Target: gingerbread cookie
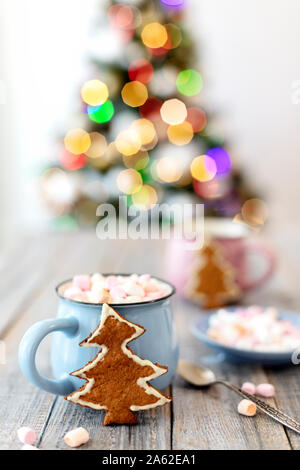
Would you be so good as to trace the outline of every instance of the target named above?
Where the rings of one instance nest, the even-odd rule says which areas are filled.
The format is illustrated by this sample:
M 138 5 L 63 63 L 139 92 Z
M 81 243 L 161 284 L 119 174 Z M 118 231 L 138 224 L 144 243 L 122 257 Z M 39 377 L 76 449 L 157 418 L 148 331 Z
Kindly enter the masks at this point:
M 148 382 L 166 373 L 169 368 L 155 364 L 147 360 L 142 359 L 133 353 L 127 344 L 141 335 L 145 332 L 144 328 L 127 320 L 111 307 L 104 303 L 102 308 L 101 321 L 95 330 L 79 345 L 85 347 L 102 347 L 96 357 L 82 368 L 69 374 L 86 380 L 86 384 L 76 391 L 68 395 L 65 399 L 79 405 L 99 410 L 105 410 L 106 414 L 103 425 L 115 424 L 137 424 L 137 419 L 134 411 L 144 410 L 161 406 L 171 401 L 171 398 L 166 396 L 152 386 Z
M 214 242 L 209 242 L 197 253 L 189 275 L 189 278 L 185 290 L 187 297 L 199 304 L 206 309 L 218 308 L 223 306 L 228 303 L 236 301 L 239 297 L 241 293 L 239 288 L 235 281 L 235 272 L 232 266 L 223 258 L 221 246 Z

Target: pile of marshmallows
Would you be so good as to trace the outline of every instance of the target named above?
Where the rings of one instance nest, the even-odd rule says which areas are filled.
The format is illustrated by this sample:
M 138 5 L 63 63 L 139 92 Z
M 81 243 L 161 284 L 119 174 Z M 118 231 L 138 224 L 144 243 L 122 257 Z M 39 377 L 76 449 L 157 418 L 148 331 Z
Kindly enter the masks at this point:
M 233 313 L 224 309 L 220 309 L 217 313 L 211 317 L 207 335 L 216 341 L 231 347 L 255 351 L 265 352 L 292 351 L 296 349 L 300 346 L 300 329 L 294 325 L 289 321 L 284 320 L 280 320 L 278 312 L 275 308 L 270 307 L 265 309 L 257 306 L 251 306 L 246 308 L 239 308 Z
M 258 395 L 262 397 L 269 398 L 274 397 L 275 393 L 275 389 L 272 384 L 266 383 L 260 384 L 256 386 L 250 382 L 246 382 L 242 385 L 241 390 L 251 395 Z M 248 416 L 255 416 L 257 411 L 257 407 L 252 401 L 247 399 L 243 399 L 238 405 L 238 412 L 243 415 Z
M 64 436 L 64 440 L 67 445 L 74 448 L 83 445 L 89 441 L 89 434 L 87 430 L 83 427 L 79 427 L 74 429 L 70 431 Z M 32 428 L 28 427 L 22 427 L 17 431 L 17 435 L 20 441 L 24 444 L 21 450 L 40 450 L 34 445 L 37 439 L 36 433 Z
M 92 275 L 78 275 L 74 276 L 72 283 L 64 292 L 64 297 L 72 300 L 90 303 L 105 303 L 112 304 L 135 303 L 148 301 L 152 301 L 157 299 L 162 298 L 171 293 L 171 288 L 166 284 L 152 277 L 148 274 L 137 275 L 133 274 L 129 276 L 115 275 L 104 276 L 98 272 Z

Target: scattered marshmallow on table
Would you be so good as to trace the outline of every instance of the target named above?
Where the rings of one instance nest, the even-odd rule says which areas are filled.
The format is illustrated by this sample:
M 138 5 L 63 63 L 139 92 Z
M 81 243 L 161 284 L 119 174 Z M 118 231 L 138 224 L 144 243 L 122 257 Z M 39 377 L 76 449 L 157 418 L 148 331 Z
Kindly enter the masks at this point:
M 242 415 L 251 417 L 255 415 L 257 410 L 256 405 L 252 402 L 250 400 L 244 399 L 238 405 L 238 410 L 239 414 L 243 414 Z
M 153 301 L 162 298 L 171 293 L 171 287 L 166 283 L 155 278 L 153 278 L 148 274 L 136 275 L 138 274 L 126 275 L 111 275 L 105 276 L 99 273 L 95 273 L 92 275 L 78 275 L 74 276 L 72 283 L 68 284 L 63 294 L 66 299 L 97 304 L 106 303 L 110 304 L 135 303 Z
M 275 389 L 273 385 L 271 384 L 266 383 L 262 384 L 259 384 L 256 388 L 256 394 L 261 396 L 264 397 L 269 398 L 274 397 L 275 393 Z
M 34 444 L 34 443 L 36 440 L 36 434 L 34 430 L 32 428 L 28 427 L 22 427 L 18 429 L 17 434 L 18 438 L 22 443 L 30 445 Z
M 254 395 L 256 391 L 256 387 L 253 383 L 249 382 L 244 382 L 241 388 L 241 390 L 251 395 Z
M 38 448 L 32 445 L 26 444 L 24 444 L 21 449 L 22 450 L 39 450 Z
M 64 436 L 64 440 L 66 444 L 70 447 L 78 447 L 88 442 L 89 440 L 89 435 L 88 431 L 84 428 L 83 427 L 79 427 L 74 429 L 70 431 Z

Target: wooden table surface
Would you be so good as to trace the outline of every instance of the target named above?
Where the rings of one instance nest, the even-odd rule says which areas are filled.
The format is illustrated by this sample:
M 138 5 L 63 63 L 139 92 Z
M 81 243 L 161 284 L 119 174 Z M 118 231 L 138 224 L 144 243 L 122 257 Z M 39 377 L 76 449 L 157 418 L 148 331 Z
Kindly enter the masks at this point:
M 102 427 L 102 413 L 74 405 L 34 387 L 23 377 L 17 361 L 18 347 L 22 335 L 34 322 L 56 315 L 57 299 L 54 293 L 54 286 L 60 281 L 78 273 L 98 271 L 103 272 L 148 272 L 162 277 L 162 262 L 165 246 L 162 241 L 99 241 L 93 232 L 82 232 L 67 235 L 55 234 L 34 239 L 25 238 L 0 257 L 1 285 L 0 346 L 5 344 L 6 354 L 5 364 L 0 364 L 0 449 L 17 449 L 21 447 L 16 437 L 16 430 L 24 424 L 33 427 L 39 435 L 38 445 L 39 449 L 66 449 L 63 439 L 64 434 L 73 427 L 84 426 L 90 433 L 91 439 L 83 449 L 160 449 L 164 450 L 215 449 L 300 449 L 300 436 L 276 423 L 262 413 L 253 418 L 242 417 L 235 411 L 240 398 L 222 386 L 215 386 L 203 391 L 189 387 L 181 379 L 176 378 L 170 391 L 174 401 L 169 405 L 145 412 L 139 412 L 139 426 Z M 275 369 L 244 365 L 240 366 L 217 361 L 212 349 L 207 349 L 190 335 L 189 326 L 199 312 L 196 307 L 180 299 L 174 298 L 174 311 L 180 342 L 180 357 L 209 364 L 219 377 L 240 386 L 245 380 L 257 383 L 270 382 L 276 386 L 276 398 L 268 401 L 300 421 L 300 370 L 295 366 Z M 273 245 L 279 254 L 280 266 L 274 279 L 263 289 L 244 300 L 246 304 L 256 303 L 300 310 L 300 290 L 297 285 L 300 273 L 298 232 L 291 229 L 272 239 Z M 51 341 L 47 338 L 39 348 L 38 363 L 41 372 L 50 376 L 49 363 L 49 349 Z

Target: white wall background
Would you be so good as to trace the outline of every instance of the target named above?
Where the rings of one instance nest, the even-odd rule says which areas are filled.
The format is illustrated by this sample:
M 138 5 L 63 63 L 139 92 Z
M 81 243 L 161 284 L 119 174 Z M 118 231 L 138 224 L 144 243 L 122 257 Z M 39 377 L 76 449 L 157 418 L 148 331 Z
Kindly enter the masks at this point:
M 226 137 L 230 139 L 232 152 L 237 155 L 257 186 L 268 198 L 271 210 L 271 217 L 279 220 L 284 213 L 292 221 L 297 213 L 300 195 L 299 175 L 300 165 L 300 105 L 292 104 L 292 83 L 300 79 L 300 0 L 187 0 L 190 10 L 191 27 L 199 43 L 202 71 L 205 79 L 206 97 L 215 110 L 223 116 Z M 1 126 L 0 131 L 1 150 L 0 159 L 0 207 L 3 232 L 10 236 L 23 229 L 36 215 L 35 204 L 27 187 L 28 176 L 32 173 L 32 167 L 43 158 L 49 158 L 54 151 L 53 139 L 57 131 L 66 118 L 70 119 L 69 111 L 74 114 L 76 90 L 86 76 L 85 44 L 92 16 L 101 0 L 0 0 L 0 79 L 6 87 L 6 101 L 0 105 Z

